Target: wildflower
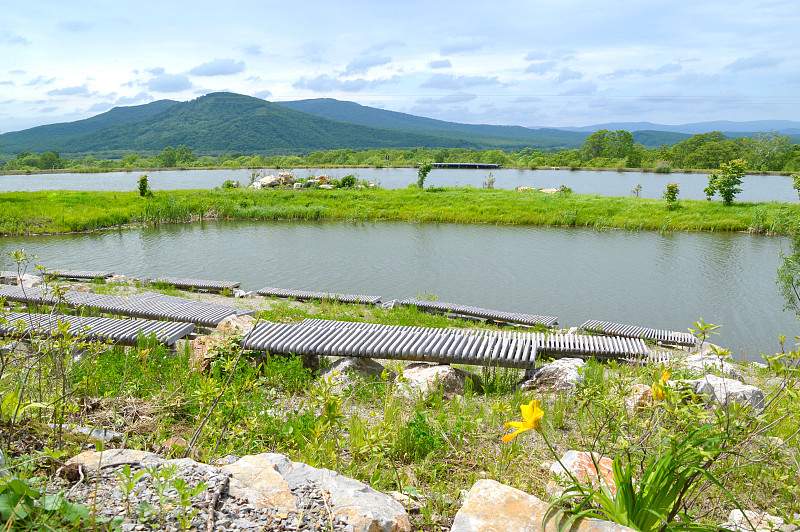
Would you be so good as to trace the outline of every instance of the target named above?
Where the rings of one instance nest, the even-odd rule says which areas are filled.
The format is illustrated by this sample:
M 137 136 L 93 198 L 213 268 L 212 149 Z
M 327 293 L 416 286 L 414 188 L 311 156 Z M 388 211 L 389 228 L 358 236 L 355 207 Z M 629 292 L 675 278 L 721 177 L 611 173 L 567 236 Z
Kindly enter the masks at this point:
M 533 429 L 541 433 L 541 419 L 544 413 L 539 406 L 539 400 L 533 400 L 528 404 L 524 404 L 520 405 L 523 421 L 514 421 L 505 423 L 504 428 L 513 427 L 517 429 L 515 432 L 503 436 L 502 441 L 507 442 L 511 441 L 519 434 L 528 430 Z
M 662 375 L 659 381 L 655 382 L 653 386 L 653 396 L 654 400 L 662 400 L 664 397 L 664 387 L 666 383 L 670 376 L 669 372 L 665 370 L 662 373 Z

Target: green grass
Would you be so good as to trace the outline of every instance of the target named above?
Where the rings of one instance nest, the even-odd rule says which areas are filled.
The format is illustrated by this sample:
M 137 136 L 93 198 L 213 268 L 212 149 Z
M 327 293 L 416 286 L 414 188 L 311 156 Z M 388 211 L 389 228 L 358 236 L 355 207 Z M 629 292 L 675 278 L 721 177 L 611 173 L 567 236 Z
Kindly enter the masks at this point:
M 79 192 L 61 191 L 0 193 L 0 234 L 15 235 L 85 231 L 113 228 L 131 224 L 179 223 L 211 218 L 235 220 L 310 220 L 399 221 L 419 223 L 510 224 L 545 226 L 569 226 L 631 230 L 682 231 L 750 231 L 782 234 L 793 233 L 800 224 L 800 210 L 794 205 L 775 202 L 763 203 L 736 203 L 726 207 L 720 202 L 681 200 L 670 210 L 663 200 L 571 194 L 567 195 L 460 187 L 456 188 L 381 190 L 276 190 L 262 191 L 247 189 L 225 190 L 188 190 L 156 192 L 153 198 L 141 198 L 136 192 Z

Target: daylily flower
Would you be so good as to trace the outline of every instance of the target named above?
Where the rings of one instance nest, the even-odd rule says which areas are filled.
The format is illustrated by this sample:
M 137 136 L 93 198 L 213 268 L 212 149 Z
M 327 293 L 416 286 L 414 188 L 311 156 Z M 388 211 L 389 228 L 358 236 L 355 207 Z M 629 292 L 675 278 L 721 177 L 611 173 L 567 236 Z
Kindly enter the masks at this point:
M 523 421 L 514 421 L 505 423 L 504 428 L 513 427 L 517 429 L 515 432 L 503 436 L 502 441 L 507 442 L 511 441 L 519 434 L 528 430 L 533 429 L 541 433 L 541 419 L 544 413 L 539 406 L 539 400 L 533 400 L 528 404 L 524 404 L 520 405 Z
M 654 400 L 660 400 L 664 398 L 664 387 L 666 383 L 670 376 L 669 372 L 665 370 L 662 374 L 661 378 L 653 385 L 653 396 Z

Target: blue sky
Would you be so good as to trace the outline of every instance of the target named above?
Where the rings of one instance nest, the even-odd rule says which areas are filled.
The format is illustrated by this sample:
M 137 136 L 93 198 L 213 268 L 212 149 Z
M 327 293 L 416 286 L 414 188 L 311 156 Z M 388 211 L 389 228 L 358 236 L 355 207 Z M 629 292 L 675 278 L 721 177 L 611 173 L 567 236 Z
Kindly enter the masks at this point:
M 572 0 L 486 2 L 346 0 L 336 2 L 282 1 L 179 2 L 35 1 L 5 0 L 0 25 L 0 133 L 89 117 L 116 106 L 141 104 L 160 99 L 185 101 L 213 91 L 230 91 L 275 101 L 325 97 L 358 102 L 365 105 L 457 122 L 546 126 L 577 126 L 616 121 L 646 121 L 671 124 L 716 120 L 800 119 L 800 3 L 794 0 L 752 2 L 687 0 L 665 2 Z

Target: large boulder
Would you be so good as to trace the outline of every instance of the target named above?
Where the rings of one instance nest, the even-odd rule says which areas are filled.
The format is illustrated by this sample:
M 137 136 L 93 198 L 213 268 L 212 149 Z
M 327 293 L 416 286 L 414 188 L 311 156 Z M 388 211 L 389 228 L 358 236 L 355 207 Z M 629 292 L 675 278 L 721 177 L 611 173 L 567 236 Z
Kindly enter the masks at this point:
M 271 530 L 280 528 L 286 530 L 320 530 L 335 522 L 338 529 L 360 532 L 411 532 L 411 526 L 405 509 L 390 496 L 376 491 L 360 482 L 326 469 L 318 469 L 302 463 L 294 462 L 282 455 L 267 453 L 244 456 L 230 463 L 226 459 L 220 467 L 201 463 L 188 458 L 167 460 L 154 453 L 112 448 L 103 452 L 88 451 L 71 458 L 64 467 L 63 476 L 67 477 L 71 469 L 75 481 L 88 475 L 93 481 L 77 483 L 69 492 L 73 501 L 91 504 L 102 515 L 127 515 L 124 501 L 119 495 L 119 478 L 115 472 L 127 464 L 134 470 L 149 467 L 164 471 L 164 466 L 176 466 L 175 478 L 184 478 L 192 487 L 203 480 L 208 487 L 194 499 L 198 503 L 211 500 L 212 494 L 221 494 L 214 514 L 210 516 L 206 506 L 198 505 L 198 514 L 192 524 L 192 529 L 205 530 L 214 521 L 224 527 L 234 524 L 236 529 Z M 137 480 L 137 488 L 131 492 L 130 508 L 136 508 L 122 525 L 123 531 L 138 523 L 140 504 L 158 505 L 148 473 Z
M 765 399 L 763 391 L 755 386 L 744 384 L 736 380 L 719 377 L 712 375 L 705 375 L 704 377 L 692 381 L 688 381 L 688 385 L 693 389 L 694 393 L 707 396 L 710 404 L 718 404 L 727 406 L 732 403 L 736 403 L 750 406 L 757 412 L 763 411 L 765 403 Z
M 724 357 L 720 357 L 713 354 L 697 354 L 688 356 L 683 363 L 689 370 L 697 373 L 703 375 L 710 373 L 744 382 L 744 379 L 734 364 L 727 361 Z
M 526 532 L 554 532 L 560 529 L 560 516 L 554 511 L 548 512 L 548 504 L 534 496 L 489 479 L 483 479 L 475 483 L 468 493 L 462 506 L 456 515 L 450 532 L 492 532 L 503 531 Z M 630 532 L 630 528 L 610 522 L 596 519 L 580 519 L 569 528 L 569 532 Z
M 404 370 L 400 384 L 401 393 L 407 397 L 426 396 L 439 389 L 444 396 L 463 395 L 467 379 L 471 380 L 474 390 L 482 390 L 482 382 L 479 376 L 470 372 L 454 368 L 449 365 L 423 362 L 410 363 Z
M 524 380 L 519 387 L 526 391 L 572 392 L 578 386 L 582 383 L 583 377 L 579 371 L 585 364 L 584 360 L 577 358 L 562 358 L 532 370 L 526 370 Z
M 268 175 L 254 182 L 259 184 L 259 186 L 254 188 L 274 187 L 279 185 L 279 180 L 273 175 Z

